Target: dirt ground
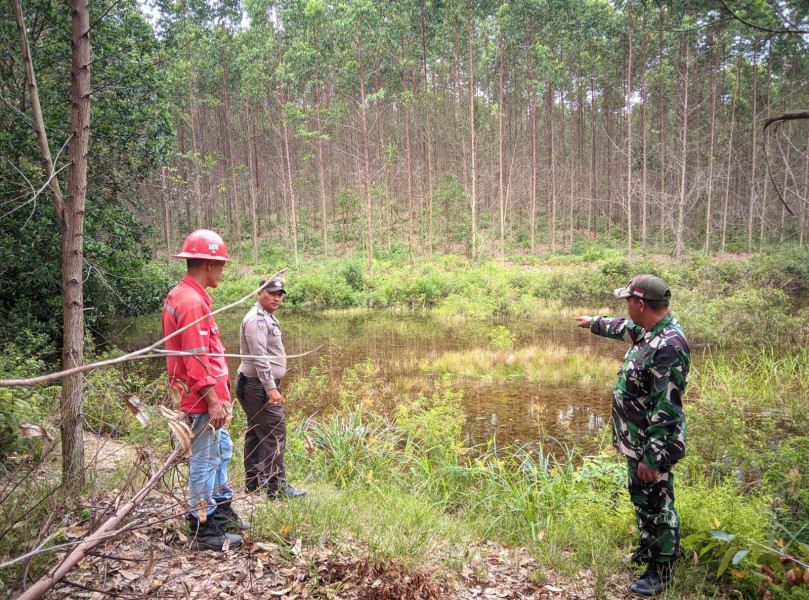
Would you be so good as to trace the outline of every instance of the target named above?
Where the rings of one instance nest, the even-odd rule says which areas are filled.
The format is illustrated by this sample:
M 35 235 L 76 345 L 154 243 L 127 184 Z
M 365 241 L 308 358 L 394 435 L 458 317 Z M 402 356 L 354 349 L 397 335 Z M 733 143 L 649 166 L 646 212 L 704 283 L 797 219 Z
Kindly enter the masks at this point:
M 161 495 L 153 495 L 138 506 L 124 523 L 131 528 L 95 547 L 63 581 L 43 597 L 50 600 L 83 599 L 94 600 L 172 598 L 205 600 L 235 598 L 247 600 L 259 599 L 408 600 L 494 600 L 504 598 L 534 600 L 624 599 L 634 597 L 625 591 L 634 576 L 623 568 L 597 584 L 595 574 L 584 569 L 573 576 L 559 574 L 536 563 L 525 549 L 504 546 L 490 542 L 472 547 L 452 547 L 460 568 L 450 573 L 442 566 L 411 572 L 396 564 L 370 564 L 361 539 L 311 547 L 282 530 L 271 542 L 247 531 L 242 546 L 222 552 L 190 550 L 179 518 L 155 519 L 154 515 L 177 515 L 177 507 Z M 134 449 L 110 440 L 87 435 L 85 441 L 87 456 L 98 459 L 99 469 L 108 470 L 135 459 Z M 90 526 L 85 519 L 66 527 L 68 540 L 81 540 Z M 266 501 L 258 497 L 238 498 L 233 504 L 241 513 L 250 514 L 253 503 Z M 95 512 L 114 507 L 115 497 L 111 491 L 108 498 L 95 498 Z M 57 558 L 66 556 L 66 549 Z

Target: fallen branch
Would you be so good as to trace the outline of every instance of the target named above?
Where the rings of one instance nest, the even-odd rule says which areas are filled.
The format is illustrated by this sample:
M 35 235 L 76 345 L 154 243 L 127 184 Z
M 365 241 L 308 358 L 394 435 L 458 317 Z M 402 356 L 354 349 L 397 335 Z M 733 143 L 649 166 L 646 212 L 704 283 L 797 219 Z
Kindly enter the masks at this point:
M 183 448 L 179 444 L 161 467 L 150 479 L 143 488 L 136 493 L 129 501 L 121 505 L 111 517 L 89 537 L 64 558 L 49 574 L 37 581 L 34 585 L 19 596 L 17 600 L 38 600 L 46 592 L 63 579 L 65 575 L 83 559 L 93 547 L 120 532 L 112 532 L 113 528 L 141 502 L 169 469 Z

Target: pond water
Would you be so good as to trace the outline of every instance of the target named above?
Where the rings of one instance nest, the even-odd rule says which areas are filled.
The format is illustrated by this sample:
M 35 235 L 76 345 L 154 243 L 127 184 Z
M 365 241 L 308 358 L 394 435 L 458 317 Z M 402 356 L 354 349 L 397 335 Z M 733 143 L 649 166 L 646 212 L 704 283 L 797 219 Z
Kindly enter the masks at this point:
M 450 351 L 482 349 L 489 348 L 492 331 L 499 326 L 506 327 L 514 336 L 513 350 L 528 346 L 557 346 L 584 352 L 589 356 L 614 358 L 616 374 L 628 347 L 623 343 L 597 337 L 577 327 L 573 318 L 534 320 L 489 320 L 451 319 L 430 313 L 379 311 L 343 311 L 307 312 L 282 308 L 276 314 L 281 323 L 288 355 L 299 354 L 321 346 L 317 352 L 289 361 L 290 369 L 281 386 L 291 390 L 297 379 L 309 376 L 313 367 L 327 377 L 326 391 L 320 397 L 308 397 L 285 409 L 288 414 L 298 412 L 305 416 L 321 414 L 339 401 L 339 388 L 345 370 L 371 359 L 378 370 L 376 376 L 384 411 L 404 395 L 414 397 L 419 393 L 430 395 L 441 388 L 442 374 L 420 368 L 424 361 Z M 464 391 L 463 402 L 467 417 L 465 431 L 469 444 L 484 443 L 495 437 L 498 445 L 544 442 L 547 450 L 561 450 L 560 444 L 574 444 L 588 451 L 597 447 L 596 439 L 609 423 L 612 382 L 596 386 L 549 386 L 517 378 L 491 379 L 452 377 L 450 389 Z M 152 315 L 131 325 L 115 343 L 127 351 L 145 346 L 161 337 L 159 315 Z M 216 316 L 227 352 L 238 353 L 239 324 L 249 305 Z M 163 361 L 153 360 L 149 367 L 157 377 L 165 366 Z M 229 358 L 231 375 L 234 379 L 240 361 Z

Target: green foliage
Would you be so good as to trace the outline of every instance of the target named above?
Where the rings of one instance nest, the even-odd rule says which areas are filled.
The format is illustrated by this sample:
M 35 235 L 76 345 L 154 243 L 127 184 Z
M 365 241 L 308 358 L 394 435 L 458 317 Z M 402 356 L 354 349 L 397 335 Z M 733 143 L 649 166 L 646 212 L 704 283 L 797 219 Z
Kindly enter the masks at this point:
M 512 349 L 516 340 L 516 335 L 511 332 L 506 327 L 499 325 L 489 332 L 489 337 L 491 346 L 496 349 L 507 351 Z
M 726 296 L 714 299 L 707 299 L 694 292 L 684 291 L 679 295 L 677 315 L 690 339 L 700 339 L 709 340 L 718 347 L 744 343 L 750 340 L 751 333 L 755 331 L 755 339 L 761 343 L 774 343 L 790 337 L 792 333 L 798 330 L 798 322 L 793 314 L 789 298 L 783 291 L 776 289 L 760 289 L 751 288 L 735 291 Z
M 84 283 L 85 317 L 91 327 L 104 327 L 119 316 L 154 310 L 165 292 L 165 280 L 160 271 L 146 265 L 152 251 L 146 239 L 152 231 L 135 212 L 144 215 L 141 183 L 164 161 L 169 151 L 170 122 L 166 97 L 166 81 L 158 74 L 158 42 L 134 0 L 127 0 L 112 7 L 91 6 L 93 69 L 89 157 L 83 255 L 86 279 Z M 0 309 L 6 317 L 0 329 L 0 340 L 11 340 L 23 329 L 44 333 L 58 343 L 61 337 L 61 226 L 45 183 L 44 170 L 33 130 L 31 104 L 27 96 L 16 25 L 8 4 L 0 7 L 0 35 L 3 66 L 0 70 L 4 103 L 12 109 L 0 113 L 0 160 L 4 165 L 0 179 L 0 196 L 8 201 L 0 221 L 0 275 L 6 283 L 0 293 Z M 38 1 L 24 5 L 28 25 L 37 24 L 29 33 L 46 131 L 58 170 L 67 164 L 65 154 L 56 154 L 65 143 L 70 117 L 70 77 L 63 76 L 71 63 L 70 13 L 51 3 Z M 62 169 L 59 175 L 63 195 L 68 172 Z M 46 191 L 34 202 L 33 192 L 42 186 Z
M 781 539 L 772 539 L 766 544 L 721 529 L 715 528 L 693 534 L 683 539 L 683 545 L 696 548 L 703 560 L 715 567 L 717 579 L 730 574 L 740 579 L 748 578 L 761 581 L 755 586 L 760 595 L 764 589 L 778 595 L 805 594 L 809 583 L 804 577 L 805 572 L 809 572 L 809 546 L 803 543 L 787 544 Z
M 425 452 L 458 453 L 464 445 L 463 430 L 465 415 L 462 403 L 463 391 L 454 392 L 451 388 L 449 377 L 444 377 L 443 382 L 443 389 L 441 393 L 436 393 L 428 398 L 421 394 L 414 400 L 404 399 L 396 408 L 395 423 L 407 434 L 409 441 L 416 444 Z
M 33 439 L 20 437 L 20 424 L 29 423 L 51 428 L 49 416 L 53 414 L 54 400 L 58 392 L 58 388 L 19 387 L 9 388 L 0 388 L 0 466 L 6 463 L 12 454 L 26 453 L 36 447 L 38 443 Z M 25 331 L 17 336 L 18 342 L 5 344 L 0 353 L 0 378 L 21 379 L 35 377 L 46 372 L 48 366 L 37 357 L 53 349 L 46 336 Z
M 289 290 L 285 300 L 290 304 L 295 305 L 325 307 L 345 307 L 357 305 L 356 293 L 342 273 L 332 269 L 326 270 L 311 270 L 306 272 L 296 273 L 290 278 L 288 286 Z

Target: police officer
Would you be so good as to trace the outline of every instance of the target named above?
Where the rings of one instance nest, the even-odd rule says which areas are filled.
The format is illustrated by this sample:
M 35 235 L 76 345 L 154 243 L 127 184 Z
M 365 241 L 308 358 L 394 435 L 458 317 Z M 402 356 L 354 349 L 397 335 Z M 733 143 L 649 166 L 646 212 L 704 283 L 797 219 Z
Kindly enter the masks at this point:
M 292 488 L 287 482 L 285 477 L 284 456 L 286 440 L 286 425 L 284 420 L 280 382 L 286 371 L 286 354 L 282 339 L 280 324 L 274 313 L 282 304 L 285 292 L 283 281 L 279 279 L 262 280 L 257 302 L 242 320 L 240 332 L 240 352 L 244 357 L 240 365 L 237 383 L 237 395 L 248 419 L 248 427 L 245 434 L 244 461 L 247 491 L 252 492 L 266 485 L 266 492 L 270 498 L 293 498 L 303 496 L 306 492 Z
M 579 327 L 588 328 L 594 334 L 631 343 L 614 389 L 612 404 L 613 430 L 613 445 L 627 457 L 628 487 L 635 509 L 641 544 L 625 562 L 648 565 L 641 578 L 630 586 L 630 592 L 645 596 L 658 595 L 672 582 L 672 562 L 680 556 L 679 519 L 675 509 L 672 466 L 685 455 L 685 423 L 682 405 L 690 366 L 690 349 L 680 325 L 668 310 L 671 293 L 663 279 L 650 275 L 637 275 L 625 287 L 614 290 L 615 297 L 626 299 L 630 319 L 582 316 L 576 318 Z
M 231 506 L 233 493 L 228 484 L 227 466 L 232 454 L 232 443 L 226 427 L 231 403 L 228 367 L 224 357 L 224 347 L 219 336 L 219 329 L 211 313 L 212 300 L 205 288 L 217 288 L 221 279 L 225 262 L 231 262 L 224 241 L 213 231 L 203 229 L 192 232 L 186 239 L 180 252 L 172 257 L 187 260 L 187 272 L 178 284 L 168 294 L 163 306 L 162 325 L 164 336 L 181 331 L 165 343 L 167 350 L 201 354 L 200 356 L 180 355 L 167 357 L 169 384 L 181 394 L 181 410 L 187 414 L 194 436 L 189 464 L 190 544 L 193 548 L 221 550 L 241 545 L 242 536 L 226 533 L 226 529 L 250 529 L 252 525 L 241 520 Z

